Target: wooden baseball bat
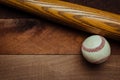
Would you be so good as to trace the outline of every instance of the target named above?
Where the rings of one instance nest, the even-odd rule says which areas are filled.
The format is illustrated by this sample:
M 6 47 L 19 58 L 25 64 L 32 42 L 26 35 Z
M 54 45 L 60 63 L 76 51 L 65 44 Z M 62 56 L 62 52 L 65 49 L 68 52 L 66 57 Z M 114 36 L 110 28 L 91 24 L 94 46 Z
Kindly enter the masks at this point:
M 120 40 L 120 15 L 96 9 L 80 5 L 74 4 L 71 3 L 58 0 L 0 0 L 0 2 L 8 5 L 8 4 L 10 5 L 24 10 L 38 15 L 40 16 L 44 16 L 49 19 L 54 19 L 54 21 L 63 22 L 61 23 L 66 24 L 75 28 L 88 32 L 92 33 L 97 34 L 108 37 L 113 39 Z

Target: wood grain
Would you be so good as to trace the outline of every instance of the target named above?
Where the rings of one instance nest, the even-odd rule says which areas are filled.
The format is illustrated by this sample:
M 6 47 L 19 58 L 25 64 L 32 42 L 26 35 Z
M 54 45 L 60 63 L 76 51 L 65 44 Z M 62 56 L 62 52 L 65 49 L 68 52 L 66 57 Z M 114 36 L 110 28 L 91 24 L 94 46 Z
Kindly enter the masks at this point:
M 73 4 L 67 2 L 56 0 L 24 0 L 1 0 L 1 2 L 12 5 L 12 6 L 16 6 L 20 8 L 35 14 L 45 16 L 49 19 L 55 19 L 55 21 L 62 22 L 64 24 L 66 24 L 81 30 L 92 33 L 97 34 L 104 35 L 102 36 L 107 36 L 107 37 L 115 39 L 120 40 L 120 15 L 114 14 L 107 12 L 91 8 L 79 5 Z
M 103 64 L 99 65 L 95 65 L 87 63 L 82 57 L 81 55 L 1 55 L 0 58 L 0 79 L 5 80 L 97 80 L 119 80 L 120 78 L 120 60 L 119 55 L 112 55 L 109 59 L 108 61 Z

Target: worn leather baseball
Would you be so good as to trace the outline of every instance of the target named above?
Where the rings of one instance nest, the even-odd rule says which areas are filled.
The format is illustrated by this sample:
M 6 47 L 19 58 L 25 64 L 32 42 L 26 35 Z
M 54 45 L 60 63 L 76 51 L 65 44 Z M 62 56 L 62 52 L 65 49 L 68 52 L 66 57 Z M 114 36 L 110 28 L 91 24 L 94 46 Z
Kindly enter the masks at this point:
M 83 43 L 82 44 L 82 48 L 81 46 L 82 53 L 85 59 L 89 62 L 97 64 L 104 62 L 107 60 L 111 53 L 111 49 L 109 44 L 107 40 L 103 37 L 99 35 L 94 35 L 92 36 L 91 36 L 85 39 Z

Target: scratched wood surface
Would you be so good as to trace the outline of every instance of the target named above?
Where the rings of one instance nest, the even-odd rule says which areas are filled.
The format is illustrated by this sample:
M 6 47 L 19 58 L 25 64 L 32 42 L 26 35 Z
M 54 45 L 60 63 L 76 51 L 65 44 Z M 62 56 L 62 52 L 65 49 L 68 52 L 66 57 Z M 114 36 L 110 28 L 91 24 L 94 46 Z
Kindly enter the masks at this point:
M 7 7 L 8 6 L 1 5 L 0 8 L 0 14 L 1 12 L 0 21 L 0 50 L 1 54 L 80 54 L 81 52 L 80 50 L 81 44 L 86 37 L 92 35 L 81 31 L 80 31 L 70 28 L 69 27 L 54 23 L 55 22 L 46 21 L 48 20 L 41 18 L 36 17 L 38 16 L 32 16 L 34 15 L 30 14 L 17 10 L 16 9 Z M 86 0 L 79 2 L 81 1 L 75 0 L 65 0 L 74 3 L 81 4 L 96 8 L 104 10 L 113 12 L 119 14 L 119 7 L 118 3 L 120 3 L 120 2 L 116 0 L 115 2 L 111 0 L 108 3 L 108 1 L 103 4 L 99 0 L 93 1 Z M 108 39 L 109 43 L 110 42 L 112 49 L 112 54 L 119 54 L 120 50 L 120 42 Z M 108 9 L 107 6 L 110 6 Z M 99 2 L 99 6 L 98 4 L 97 2 Z M 117 3 L 116 4 L 116 5 L 113 4 Z

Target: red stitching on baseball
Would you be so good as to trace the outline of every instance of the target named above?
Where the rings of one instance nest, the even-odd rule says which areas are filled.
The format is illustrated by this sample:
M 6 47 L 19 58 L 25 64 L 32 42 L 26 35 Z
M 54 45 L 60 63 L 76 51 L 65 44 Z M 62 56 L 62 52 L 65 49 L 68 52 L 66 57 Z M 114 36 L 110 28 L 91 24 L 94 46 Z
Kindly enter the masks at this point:
M 92 63 L 97 64 L 106 60 L 110 57 L 110 55 L 102 59 Z
M 105 43 L 105 41 L 103 37 L 100 37 L 102 41 L 100 45 L 98 47 L 90 49 L 91 48 L 87 48 L 83 45 L 82 44 L 82 49 L 89 52 L 96 52 L 100 50 L 104 47 Z

